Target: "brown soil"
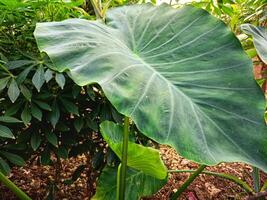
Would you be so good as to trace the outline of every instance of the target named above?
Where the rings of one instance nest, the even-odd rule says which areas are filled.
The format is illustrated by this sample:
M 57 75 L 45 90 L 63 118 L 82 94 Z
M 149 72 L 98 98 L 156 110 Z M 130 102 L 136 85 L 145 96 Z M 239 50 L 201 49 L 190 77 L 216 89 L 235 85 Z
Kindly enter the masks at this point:
M 207 175 L 200 175 L 190 186 L 179 199 L 186 200 L 199 200 L 220 199 L 218 200 L 243 199 L 246 197 L 246 193 L 238 186 L 234 183 L 220 178 Z M 19 168 L 13 168 L 10 178 L 12 180 L 22 189 L 28 193 L 34 200 L 45 199 L 49 187 L 53 188 L 51 182 L 54 181 L 56 172 L 54 167 L 50 166 L 38 166 L 35 162 Z M 63 183 L 65 179 L 70 178 L 75 169 L 80 165 L 86 163 L 86 159 L 84 155 L 66 160 L 62 160 L 63 169 L 57 184 L 58 190 L 57 190 L 55 199 L 68 199 L 75 200 L 88 199 L 88 190 L 86 186 L 87 177 L 86 174 L 82 174 L 80 178 L 71 185 L 67 185 Z M 252 181 L 251 174 L 252 168 L 247 165 L 239 163 L 223 163 L 213 167 L 208 167 L 207 170 L 232 174 L 247 182 L 251 185 Z M 196 169 L 198 165 L 179 156 L 176 153 L 173 149 L 165 146 L 161 146 L 160 150 L 164 161 L 168 169 Z M 168 183 L 156 194 L 150 198 L 145 198 L 148 200 L 165 200 L 169 199 L 169 195 L 175 191 L 187 178 L 190 175 L 187 173 L 179 173 L 171 174 Z M 5 200 L 12 200 L 16 198 L 11 192 L 2 185 L 0 185 L 0 199 Z M 262 182 L 267 176 L 262 174 Z

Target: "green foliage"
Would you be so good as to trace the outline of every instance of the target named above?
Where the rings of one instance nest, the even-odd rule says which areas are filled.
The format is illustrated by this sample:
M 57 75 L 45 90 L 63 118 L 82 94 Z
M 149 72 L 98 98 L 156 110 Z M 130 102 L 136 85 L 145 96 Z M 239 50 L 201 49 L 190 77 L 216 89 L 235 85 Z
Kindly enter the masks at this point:
M 141 145 L 136 144 L 130 140 L 128 145 L 127 160 L 127 165 L 132 168 L 141 171 L 146 174 L 159 179 L 165 179 L 167 175 L 167 170 L 163 162 L 160 157 L 159 151 L 149 147 L 145 147 Z M 122 155 L 123 133 L 123 128 L 119 125 L 117 125 L 112 122 L 105 121 L 107 122 L 102 122 L 100 126 L 101 130 L 100 130 L 103 137 L 110 147 L 121 160 Z
M 142 197 L 151 195 L 158 191 L 167 181 L 166 180 L 159 180 L 155 178 L 145 174 L 143 172 L 134 170 L 135 169 L 128 169 L 127 173 L 126 184 L 127 186 L 125 194 L 125 199 L 138 200 Z M 97 184 L 98 186 L 96 190 L 96 193 L 92 200 L 105 200 L 116 199 L 116 193 L 117 187 L 116 183 L 117 169 L 113 167 L 106 167 L 102 172 L 99 179 Z
M 264 63 L 267 64 L 267 29 L 264 27 L 257 27 L 253 25 L 249 24 L 245 24 L 241 26 L 241 29 L 246 33 L 253 36 L 254 45 L 255 45 L 257 51 L 259 56 Z
M 97 134 L 100 122 L 107 120 L 116 121 L 121 119 L 121 115 L 113 108 L 109 102 L 103 95 L 98 85 L 94 85 L 89 87 L 80 87 L 74 84 L 72 80 L 65 74 L 59 73 L 52 71 L 55 67 L 45 55 L 40 54 L 33 36 L 34 27 L 37 22 L 50 21 L 59 21 L 73 17 L 87 19 L 95 19 L 91 5 L 81 0 L 71 1 L 66 2 L 61 0 L 21 1 L 12 0 L 8 1 L 0 0 L 0 107 L 0 151 L 2 152 L 0 156 L 0 170 L 6 174 L 10 171 L 9 165 L 17 164 L 22 165 L 29 158 L 33 155 L 37 156 L 42 164 L 52 164 L 51 156 L 56 155 L 61 158 L 65 159 L 72 156 L 76 156 L 85 153 L 90 153 L 92 158 L 98 161 L 98 169 L 102 168 L 105 162 L 106 156 L 99 157 L 95 152 L 103 152 L 105 147 L 101 144 L 102 138 Z M 10 157 L 4 155 L 14 155 Z
M 267 4 L 266 0 L 203 0 L 201 1 L 193 1 L 192 3 L 188 3 L 195 6 L 200 7 L 204 9 L 223 20 L 225 23 L 229 25 L 232 30 L 236 33 L 240 33 L 240 29 L 239 28 L 241 24 L 246 23 L 251 23 L 255 25 L 259 25 L 264 24 L 267 22 L 267 13 L 266 15 L 267 9 Z
M 106 96 L 119 111 L 132 119 L 140 131 L 150 138 L 160 143 L 171 145 L 184 157 L 202 164 L 213 165 L 222 162 L 241 161 L 258 167 L 267 172 L 266 153 L 266 127 L 263 120 L 264 106 L 264 97 L 255 81 L 251 70 L 252 64 L 242 49 L 240 43 L 223 23 L 203 10 L 191 7 L 185 7 L 177 10 L 165 5 L 155 7 L 150 4 L 143 4 L 113 9 L 107 12 L 106 24 L 99 22 L 74 19 L 50 23 L 38 23 L 34 34 L 41 51 L 46 52 L 56 65 L 59 72 L 68 71 L 72 79 L 78 84 L 82 86 L 96 82 L 100 84 Z M 162 16 L 160 20 L 151 17 L 152 14 Z M 66 43 L 69 39 L 73 42 Z

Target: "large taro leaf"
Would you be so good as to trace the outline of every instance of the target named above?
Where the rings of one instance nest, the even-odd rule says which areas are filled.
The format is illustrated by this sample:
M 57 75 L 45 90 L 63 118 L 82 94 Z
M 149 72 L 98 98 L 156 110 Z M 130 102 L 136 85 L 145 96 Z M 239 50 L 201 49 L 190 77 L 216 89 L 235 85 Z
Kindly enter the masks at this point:
M 145 147 L 141 145 L 133 143 L 134 142 L 129 141 L 128 144 L 127 161 L 127 165 L 135 169 L 140 170 L 144 173 L 159 179 L 165 179 L 167 175 L 167 169 L 162 161 L 160 157 L 159 151 L 149 147 Z M 107 121 L 100 123 L 100 130 L 103 137 L 110 147 L 121 160 L 122 155 L 123 133 L 123 127 L 112 122 Z
M 253 36 L 253 39 L 256 50 L 258 54 L 264 63 L 265 62 L 267 65 L 267 28 L 263 27 L 257 27 L 253 25 L 249 24 L 243 24 L 241 27 L 242 30 L 246 33 Z
M 126 185 L 127 185 L 125 195 L 125 199 L 130 200 L 137 200 L 141 198 L 142 197 L 149 196 L 157 192 L 161 187 L 167 183 L 166 179 L 162 180 L 159 180 L 155 178 L 145 174 L 143 172 L 135 170 L 128 168 L 127 172 Z M 99 179 L 97 183 L 97 187 L 95 196 L 91 199 L 94 200 L 111 200 L 116 199 L 116 195 L 117 185 L 116 186 L 117 169 L 115 168 L 110 167 L 106 167 L 102 172 Z
M 253 78 L 251 62 L 243 51 L 238 40 L 225 24 L 202 9 L 191 7 L 184 7 L 180 9 L 174 9 L 167 5 L 155 7 L 150 4 L 117 7 L 108 11 L 105 24 L 99 21 L 89 21 L 81 19 L 71 19 L 59 22 L 37 24 L 35 35 L 40 50 L 46 52 L 57 66 L 58 71 L 68 71 L 73 80 L 79 85 L 85 85 L 96 82 L 100 84 L 107 97 L 119 112 L 131 117 L 139 129 L 147 136 L 158 142 L 171 145 L 184 157 L 199 163 L 211 165 L 224 161 L 242 161 L 258 167 L 267 172 L 267 133 L 263 118 L 264 108 L 264 97 Z

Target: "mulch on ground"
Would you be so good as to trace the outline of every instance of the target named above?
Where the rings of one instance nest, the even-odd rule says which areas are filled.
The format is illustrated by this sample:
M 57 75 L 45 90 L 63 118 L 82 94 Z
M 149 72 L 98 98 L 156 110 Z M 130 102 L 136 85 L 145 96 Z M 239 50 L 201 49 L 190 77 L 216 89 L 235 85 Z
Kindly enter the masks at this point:
M 64 184 L 65 180 L 71 177 L 77 167 L 82 164 L 86 164 L 86 160 L 85 156 L 79 156 L 76 158 L 69 158 L 71 159 L 61 161 L 63 166 L 57 186 L 58 188 L 53 187 L 54 178 L 57 172 L 53 166 L 39 166 L 35 161 L 23 167 L 14 167 L 10 175 L 10 179 L 16 183 L 20 188 L 27 192 L 32 199 L 37 200 L 45 199 L 50 188 L 55 189 L 56 193 L 55 199 L 72 200 L 88 199 L 88 190 L 86 185 L 87 181 L 87 176 L 84 172 L 73 184 L 68 185 Z M 180 198 L 182 200 L 207 200 L 212 199 L 224 200 L 233 199 L 240 200 L 245 198 L 246 194 L 239 186 L 232 182 L 224 179 L 207 175 L 200 175 L 189 187 Z M 236 163 L 223 163 L 212 167 L 207 167 L 207 170 L 232 174 L 249 183 L 252 184 L 252 178 L 251 176 L 252 168 L 246 164 Z M 198 165 L 181 157 L 171 148 L 165 146 L 161 146 L 160 149 L 162 157 L 168 169 L 196 169 Z M 145 199 L 154 200 L 165 200 L 169 199 L 169 195 L 179 188 L 188 177 L 190 173 L 175 173 L 170 175 L 168 183 L 156 194 L 152 197 Z M 0 199 L 5 200 L 13 200 L 17 199 L 11 192 L 2 185 L 0 185 Z M 266 175 L 262 173 L 262 179 L 266 179 Z

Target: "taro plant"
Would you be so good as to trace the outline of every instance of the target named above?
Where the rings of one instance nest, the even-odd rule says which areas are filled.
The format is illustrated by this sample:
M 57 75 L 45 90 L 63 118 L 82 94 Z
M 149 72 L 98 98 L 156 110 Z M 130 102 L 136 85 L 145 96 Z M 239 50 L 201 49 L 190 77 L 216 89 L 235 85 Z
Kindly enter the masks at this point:
M 117 8 L 108 10 L 104 21 L 91 21 L 80 19 L 71 19 L 59 22 L 45 23 L 38 23 L 34 33 L 40 51 L 46 52 L 56 66 L 56 70 L 60 72 L 67 72 L 74 82 L 81 86 L 98 83 L 106 96 L 116 109 L 125 116 L 123 127 L 111 122 L 102 122 L 101 127 L 101 132 L 105 140 L 121 160 L 121 165 L 113 167 L 107 167 L 102 171 L 94 199 L 107 199 L 111 197 L 119 199 L 138 199 L 154 192 L 163 184 L 167 177 L 166 169 L 160 160 L 158 152 L 149 148 L 140 146 L 132 138 L 131 128 L 134 124 L 144 135 L 161 144 L 166 144 L 175 148 L 180 155 L 201 164 L 196 171 L 173 197 L 174 200 L 194 179 L 197 175 L 203 171 L 206 165 L 215 165 L 221 162 L 244 162 L 259 168 L 267 172 L 266 148 L 267 142 L 266 128 L 263 117 L 264 109 L 264 97 L 252 74 L 252 63 L 243 51 L 239 41 L 223 22 L 210 15 L 204 10 L 189 6 L 178 9 L 173 8 L 165 4 L 157 7 L 150 4 L 142 4 Z M 117 182 L 117 186 L 109 187 Z

